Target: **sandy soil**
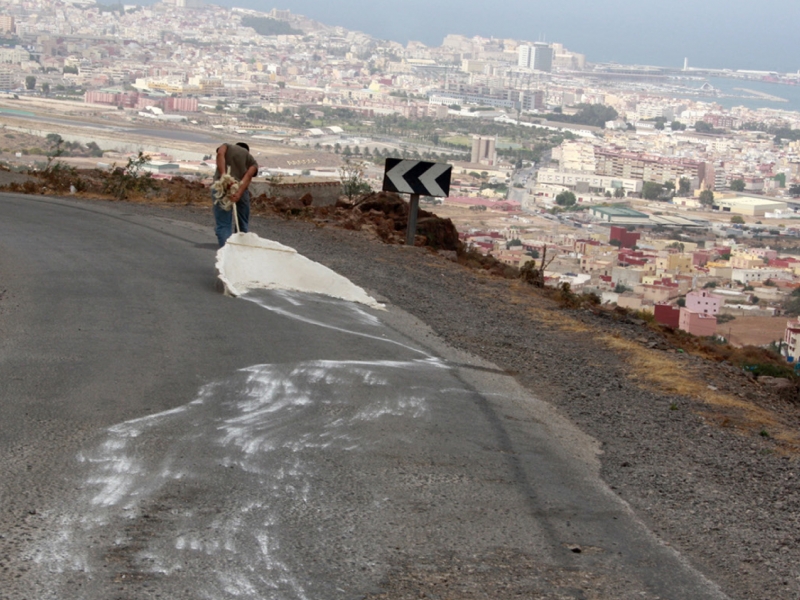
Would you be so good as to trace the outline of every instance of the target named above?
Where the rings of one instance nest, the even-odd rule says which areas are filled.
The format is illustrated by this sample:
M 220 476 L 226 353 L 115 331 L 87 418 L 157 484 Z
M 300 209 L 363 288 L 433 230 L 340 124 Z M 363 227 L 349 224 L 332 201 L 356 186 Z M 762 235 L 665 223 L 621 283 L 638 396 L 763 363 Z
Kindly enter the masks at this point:
M 783 338 L 788 317 L 738 316 L 732 321 L 718 325 L 718 332 L 725 337 L 735 346 L 743 346 L 748 345 L 763 346 Z

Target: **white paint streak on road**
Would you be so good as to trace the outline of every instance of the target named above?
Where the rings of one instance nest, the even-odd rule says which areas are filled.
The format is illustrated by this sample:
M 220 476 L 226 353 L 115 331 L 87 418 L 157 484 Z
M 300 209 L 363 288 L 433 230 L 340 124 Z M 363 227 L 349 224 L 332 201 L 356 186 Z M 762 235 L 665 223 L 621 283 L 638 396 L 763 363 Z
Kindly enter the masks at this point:
M 274 301 L 275 296 L 289 302 L 294 306 L 300 308 L 306 305 L 295 301 L 300 295 L 289 292 L 284 292 L 265 297 L 254 292 L 243 297 L 270 311 L 297 321 L 342 333 L 359 336 L 389 344 L 396 345 L 413 352 L 426 355 L 424 351 L 414 346 L 408 345 L 382 336 L 359 331 L 353 329 L 352 317 L 354 314 L 360 317 L 359 324 L 377 328 L 383 326 L 375 317 L 359 309 L 353 304 L 343 304 L 339 302 L 330 302 L 331 307 L 338 312 L 344 309 L 346 314 L 334 315 L 344 320 L 345 325 L 340 326 L 303 315 L 300 311 L 292 311 Z
M 110 427 L 105 440 L 79 457 L 86 470 L 83 497 L 41 557 L 51 568 L 76 578 L 102 572 L 108 561 L 93 542 L 148 518 L 158 519 L 159 527 L 143 539 L 113 538 L 110 552 L 126 552 L 127 570 L 178 580 L 190 579 L 198 597 L 217 599 L 240 598 L 307 599 L 301 566 L 285 562 L 282 546 L 294 539 L 283 523 L 285 508 L 327 502 L 325 492 L 316 486 L 319 453 L 369 453 L 369 446 L 356 432 L 364 422 L 389 422 L 393 419 L 425 419 L 432 390 L 397 385 L 411 374 L 447 368 L 434 358 L 417 360 L 319 361 L 280 365 L 258 365 L 241 370 L 228 379 L 204 386 L 195 400 L 177 409 Z M 222 476 L 236 492 L 207 506 L 202 501 L 209 481 Z M 358 406 L 352 402 L 353 391 L 370 402 Z
M 74 580 L 113 579 L 108 569 L 121 569 L 126 576 L 160 577 L 191 588 L 196 596 L 213 600 L 234 598 L 288 600 L 307 600 L 307 575 L 291 550 L 296 539 L 288 522 L 297 507 L 312 507 L 324 512 L 331 502 L 323 482 L 334 474 L 326 471 L 330 456 L 369 456 L 373 445 L 383 443 L 392 433 L 364 437 L 364 425 L 374 424 L 374 431 L 393 432 L 392 422 L 429 419 L 430 398 L 441 393 L 437 386 L 425 388 L 424 378 L 449 368 L 442 361 L 411 345 L 388 337 L 388 331 L 374 315 L 352 303 L 284 291 L 261 292 L 247 298 L 266 309 L 297 322 L 367 339 L 395 355 L 409 354 L 409 360 L 315 360 L 296 363 L 254 365 L 202 387 L 197 397 L 182 407 L 115 425 L 94 449 L 82 452 L 77 460 L 83 466 L 82 494 L 38 555 L 38 561 Z M 318 313 L 322 302 L 325 323 L 311 316 Z

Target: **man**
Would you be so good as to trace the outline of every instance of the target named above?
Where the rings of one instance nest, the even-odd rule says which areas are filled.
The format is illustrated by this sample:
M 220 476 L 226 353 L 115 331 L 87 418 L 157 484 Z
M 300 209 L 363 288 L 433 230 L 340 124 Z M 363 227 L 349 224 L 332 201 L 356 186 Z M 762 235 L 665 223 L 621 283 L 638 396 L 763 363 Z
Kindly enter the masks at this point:
M 234 145 L 224 144 L 217 148 L 215 181 L 227 173 L 230 167 L 230 175 L 239 182 L 238 188 L 229 198 L 236 206 L 239 228 L 240 232 L 247 232 L 250 212 L 250 194 L 248 187 L 252 179 L 258 173 L 258 165 L 249 151 L 249 147 L 246 143 L 240 142 Z M 232 215 L 234 210 L 226 210 L 217 203 L 216 193 L 212 191 L 213 208 L 216 224 L 215 231 L 221 248 L 234 231 Z

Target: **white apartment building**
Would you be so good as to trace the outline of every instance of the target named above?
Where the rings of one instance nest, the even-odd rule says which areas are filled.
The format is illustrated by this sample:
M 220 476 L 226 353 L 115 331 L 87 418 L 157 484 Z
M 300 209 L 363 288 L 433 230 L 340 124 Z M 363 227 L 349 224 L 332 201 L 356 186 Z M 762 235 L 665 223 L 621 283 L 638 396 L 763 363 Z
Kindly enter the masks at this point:
M 732 281 L 737 281 L 746 284 L 753 282 L 761 282 L 769 280 L 791 280 L 794 274 L 790 271 L 782 269 L 756 268 L 757 269 L 739 269 L 733 268 L 731 277 Z
M 675 113 L 673 107 L 651 104 L 638 104 L 636 111 L 636 117 L 640 120 L 663 118 L 668 121 L 672 121 L 675 117 Z
M 531 64 L 531 59 L 533 50 L 530 45 L 520 45 L 518 48 L 518 67 L 529 68 Z
M 596 162 L 593 145 L 589 143 L 573 142 L 564 142 L 560 149 L 560 166 L 563 171 L 594 173 L 596 168 Z
M 613 194 L 618 188 L 622 188 L 626 193 L 641 193 L 643 181 L 639 180 L 600 175 L 588 172 L 574 172 L 551 168 L 543 168 L 538 171 L 537 180 L 538 184 L 556 185 L 571 189 L 577 188 L 579 184 L 586 184 L 590 190 L 607 191 Z
M 18 47 L 16 48 L 0 48 L 0 63 L 5 64 L 20 64 L 30 60 L 30 53 L 23 48 Z

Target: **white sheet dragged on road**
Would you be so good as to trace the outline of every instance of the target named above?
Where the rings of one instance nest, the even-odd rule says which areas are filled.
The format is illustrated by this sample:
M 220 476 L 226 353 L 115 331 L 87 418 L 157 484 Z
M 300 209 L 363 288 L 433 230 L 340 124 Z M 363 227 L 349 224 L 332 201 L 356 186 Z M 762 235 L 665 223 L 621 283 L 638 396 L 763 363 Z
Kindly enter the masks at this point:
M 322 294 L 348 301 L 361 303 L 374 308 L 384 307 L 367 294 L 364 290 L 330 269 L 305 257 L 292 248 L 271 240 L 266 240 L 252 233 L 238 233 L 233 235 L 217 253 L 217 272 L 228 293 L 238 296 L 255 289 L 274 289 Z

